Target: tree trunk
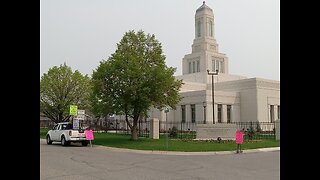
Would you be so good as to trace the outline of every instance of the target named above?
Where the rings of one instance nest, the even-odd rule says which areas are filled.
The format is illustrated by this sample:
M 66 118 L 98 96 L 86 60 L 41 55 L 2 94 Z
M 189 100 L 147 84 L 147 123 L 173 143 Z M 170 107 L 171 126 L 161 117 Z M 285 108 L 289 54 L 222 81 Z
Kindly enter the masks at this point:
M 131 128 L 131 139 L 134 140 L 138 140 L 138 124 L 139 114 L 138 114 L 134 116 L 133 119 L 133 124 Z
M 138 140 L 138 133 L 137 126 L 133 126 L 131 130 L 131 139 L 134 140 Z
M 63 122 L 63 112 L 60 112 L 58 115 L 58 120 L 59 122 Z

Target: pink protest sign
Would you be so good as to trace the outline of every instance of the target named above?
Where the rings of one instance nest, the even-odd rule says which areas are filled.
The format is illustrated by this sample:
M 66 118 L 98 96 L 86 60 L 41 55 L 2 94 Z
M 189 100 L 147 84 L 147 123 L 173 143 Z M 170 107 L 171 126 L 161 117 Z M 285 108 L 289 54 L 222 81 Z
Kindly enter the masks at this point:
M 94 140 L 94 138 L 93 131 L 91 130 L 85 130 L 86 140 Z
M 241 131 L 236 131 L 236 144 L 243 144 L 243 139 L 244 133 Z

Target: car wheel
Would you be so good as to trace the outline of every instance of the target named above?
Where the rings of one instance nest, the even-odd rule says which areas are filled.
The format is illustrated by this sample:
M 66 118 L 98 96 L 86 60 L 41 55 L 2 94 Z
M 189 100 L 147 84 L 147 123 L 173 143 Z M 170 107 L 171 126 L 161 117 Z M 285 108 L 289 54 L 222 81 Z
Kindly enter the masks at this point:
M 46 140 L 48 145 L 52 144 L 52 143 L 51 139 L 49 135 L 47 135 Z
M 82 146 L 87 146 L 88 145 L 88 141 L 82 141 L 81 144 L 82 142 Z
M 63 135 L 61 139 L 61 143 L 63 146 L 67 146 L 68 144 L 68 143 Z

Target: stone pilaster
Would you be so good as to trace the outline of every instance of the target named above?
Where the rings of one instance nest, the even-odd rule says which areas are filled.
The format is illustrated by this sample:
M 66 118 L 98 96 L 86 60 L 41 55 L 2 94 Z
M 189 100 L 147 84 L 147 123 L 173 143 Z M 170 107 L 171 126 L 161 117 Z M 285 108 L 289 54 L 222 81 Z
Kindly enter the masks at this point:
M 224 105 L 223 103 L 222 108 L 222 123 L 227 123 L 227 105 Z

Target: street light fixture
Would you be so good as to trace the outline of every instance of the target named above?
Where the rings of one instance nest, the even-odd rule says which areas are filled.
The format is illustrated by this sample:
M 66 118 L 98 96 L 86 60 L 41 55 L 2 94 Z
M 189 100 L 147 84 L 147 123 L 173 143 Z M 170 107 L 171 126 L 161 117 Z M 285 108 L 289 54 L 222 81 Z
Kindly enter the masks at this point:
M 213 118 L 213 124 L 215 124 L 214 108 L 214 75 L 218 75 L 218 70 L 216 70 L 215 74 L 214 72 L 210 72 L 210 70 L 207 70 L 208 75 L 211 75 L 212 77 L 212 104 Z
M 204 124 L 206 124 L 206 102 L 204 100 L 203 104 L 204 110 Z

